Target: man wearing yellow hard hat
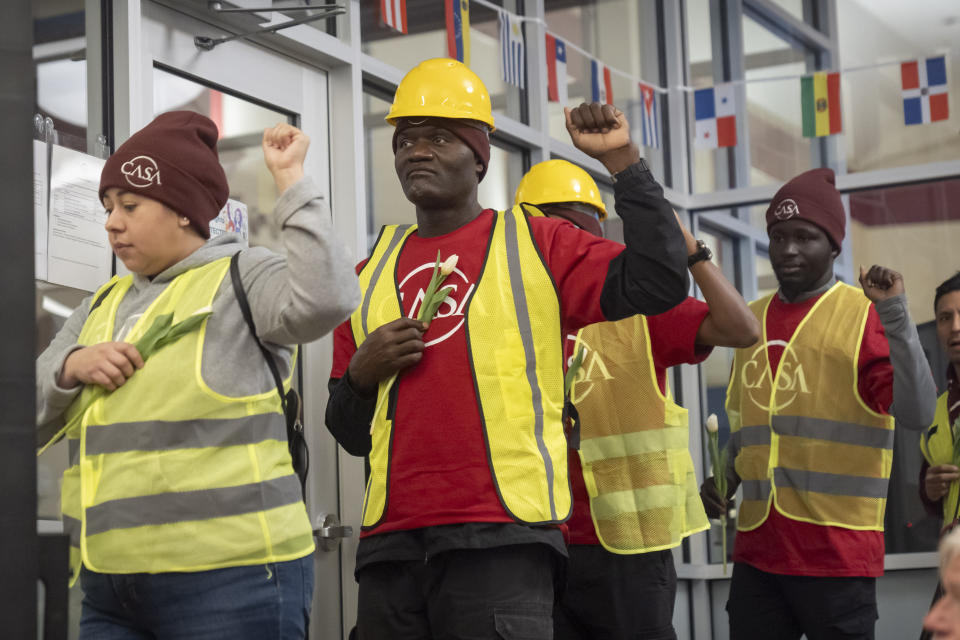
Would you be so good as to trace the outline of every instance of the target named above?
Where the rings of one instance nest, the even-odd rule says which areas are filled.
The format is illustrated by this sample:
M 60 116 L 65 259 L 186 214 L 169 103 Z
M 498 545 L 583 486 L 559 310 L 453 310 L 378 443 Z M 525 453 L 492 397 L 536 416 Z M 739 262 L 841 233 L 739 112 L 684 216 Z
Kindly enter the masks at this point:
M 634 203 L 624 224 L 627 248 L 549 218 L 528 216 L 519 206 L 499 213 L 478 203 L 477 188 L 487 169 L 493 120 L 488 93 L 477 75 L 453 59 L 425 60 L 407 74 L 398 87 L 387 121 L 394 125 L 395 168 L 406 198 L 416 206 L 416 225 L 385 227 L 359 271 L 363 301 L 349 321 L 336 330 L 326 426 L 350 454 L 369 455 L 370 475 L 365 495 L 356 573 L 359 584 L 358 629 L 359 638 L 497 638 L 516 633 L 528 638 L 551 638 L 555 578 L 566 553 L 560 525 L 572 510 L 562 421 L 563 391 L 562 336 L 593 322 L 666 311 L 684 299 L 688 285 L 685 244 L 674 215 L 629 138 L 623 114 L 608 105 L 584 105 L 567 112 L 567 127 L 575 146 L 601 161 L 616 178 L 616 196 Z M 449 265 L 443 285 L 451 290 L 428 327 L 417 319 L 438 257 Z
M 685 537 L 708 528 L 688 447 L 687 411 L 673 402 L 666 384 L 666 369 L 683 363 L 696 364 L 705 360 L 714 346 L 746 347 L 759 339 L 759 324 L 736 289 L 723 276 L 705 245 L 683 228 L 690 272 L 707 302 L 690 297 L 667 312 L 649 317 L 637 315 L 613 322 L 598 323 L 566 336 L 566 352 L 569 357 L 584 347 L 585 357 L 570 391 L 580 430 L 571 440 L 569 467 L 574 503 L 569 529 L 567 584 L 558 597 L 554 616 L 555 640 L 619 639 L 642 640 L 676 640 L 672 619 L 677 586 L 672 551 Z M 587 172 L 566 160 L 549 160 L 533 166 L 519 184 L 514 201 L 534 204 L 548 217 L 563 219 L 598 236 L 602 233 L 601 222 L 608 216 L 596 184 Z M 631 217 L 633 202 L 619 198 L 616 209 L 623 218 Z

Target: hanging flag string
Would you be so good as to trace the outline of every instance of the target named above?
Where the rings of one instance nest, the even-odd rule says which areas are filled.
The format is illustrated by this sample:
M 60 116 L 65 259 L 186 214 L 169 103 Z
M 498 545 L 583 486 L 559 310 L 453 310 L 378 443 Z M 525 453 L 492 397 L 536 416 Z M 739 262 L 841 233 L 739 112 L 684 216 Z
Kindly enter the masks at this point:
M 837 69 L 823 69 L 816 72 L 759 78 L 730 80 L 724 83 L 732 85 L 743 85 L 779 81 L 798 80 L 818 72 L 834 73 L 839 72 L 843 74 L 899 65 L 906 60 L 886 60 L 880 62 Z M 588 60 L 598 60 L 595 55 L 591 53 L 553 32 L 549 31 L 547 23 L 542 19 L 535 17 L 515 16 L 517 21 L 541 24 L 548 35 L 562 39 L 566 48 L 575 50 Z M 610 73 L 637 83 L 641 83 L 650 87 L 658 94 L 668 94 L 670 89 L 653 83 L 609 65 L 605 65 Z M 497 12 L 513 13 L 487 0 L 469 0 L 469 2 L 485 7 Z M 676 85 L 672 89 L 690 93 L 697 91 L 696 87 L 685 85 Z M 926 57 L 919 54 L 912 59 Z

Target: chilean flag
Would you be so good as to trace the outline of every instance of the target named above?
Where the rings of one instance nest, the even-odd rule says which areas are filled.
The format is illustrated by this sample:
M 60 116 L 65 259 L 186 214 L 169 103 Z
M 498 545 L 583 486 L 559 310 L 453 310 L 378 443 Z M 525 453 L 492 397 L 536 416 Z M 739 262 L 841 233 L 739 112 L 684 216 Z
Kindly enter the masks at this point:
M 566 46 L 562 40 L 546 33 L 546 53 L 548 88 L 548 101 L 558 102 L 562 105 L 568 102 Z
M 924 124 L 949 119 L 948 88 L 946 72 L 945 57 L 940 57 L 901 63 L 902 93 L 905 125 Z
M 737 141 L 736 132 L 736 110 L 734 96 L 734 84 L 721 84 L 714 87 L 696 90 L 694 96 L 696 142 L 695 148 L 711 148 L 735 146 Z
M 609 104 L 613 104 L 613 98 L 610 68 L 596 60 L 591 60 L 591 90 L 592 102 L 600 102 Z

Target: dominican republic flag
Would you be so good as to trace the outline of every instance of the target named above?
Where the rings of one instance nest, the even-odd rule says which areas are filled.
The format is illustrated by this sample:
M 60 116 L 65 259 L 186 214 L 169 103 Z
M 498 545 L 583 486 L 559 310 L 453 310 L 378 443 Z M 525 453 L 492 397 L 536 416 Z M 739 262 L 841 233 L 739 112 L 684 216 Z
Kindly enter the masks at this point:
M 591 98 L 592 102 L 597 102 L 613 104 L 613 99 L 610 68 L 596 60 L 591 60 Z
M 568 103 L 568 96 L 566 62 L 566 45 L 562 40 L 546 33 L 546 53 L 548 84 L 548 101 L 558 102 L 562 105 Z
M 381 21 L 389 27 L 395 30 L 407 34 L 406 0 L 380 0 L 380 13 Z
M 447 38 L 448 52 L 448 57 L 453 58 L 469 66 L 470 62 L 470 39 L 469 16 L 469 0 L 444 0 Z
M 649 85 L 641 83 L 639 84 L 641 95 L 641 106 L 643 145 L 650 148 L 660 148 L 659 129 L 656 95 L 653 88 Z
M 904 116 L 906 125 L 922 124 L 949 119 L 948 99 L 948 88 L 946 72 L 945 56 L 930 58 L 902 63 L 901 69 Z
M 696 148 L 714 148 L 735 146 L 737 141 L 734 90 L 734 86 L 730 84 L 722 84 L 712 87 L 694 91 Z
M 525 48 L 520 18 L 505 10 L 499 10 L 499 23 L 501 70 L 501 78 L 506 82 L 524 89 L 525 65 Z

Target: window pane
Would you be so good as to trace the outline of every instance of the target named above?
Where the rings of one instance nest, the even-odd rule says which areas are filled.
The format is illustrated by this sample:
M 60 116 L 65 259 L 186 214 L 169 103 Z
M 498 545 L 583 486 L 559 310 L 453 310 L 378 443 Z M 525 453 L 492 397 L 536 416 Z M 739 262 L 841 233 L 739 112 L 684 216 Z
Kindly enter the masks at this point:
M 960 112 L 960 58 L 956 54 L 957 31 L 942 11 L 917 11 L 912 3 L 876 3 L 858 0 L 836 3 L 839 35 L 840 58 L 846 68 L 874 64 L 880 61 L 891 61 L 890 65 L 845 73 L 843 77 L 843 121 L 848 171 L 854 172 L 958 159 L 960 155 Z M 915 60 L 919 54 L 952 51 L 945 60 L 948 77 L 950 118 L 929 124 L 905 125 L 901 78 L 900 61 Z
M 746 122 L 749 138 L 750 175 L 748 184 L 753 186 L 788 180 L 811 167 L 811 141 L 802 137 L 802 119 L 799 76 L 806 72 L 805 51 L 795 48 L 745 15 L 743 22 L 746 76 Z M 790 79 L 753 82 L 755 80 L 785 77 Z
M 386 26 L 380 19 L 380 2 L 366 1 L 360 5 L 361 17 L 362 51 L 399 69 L 405 73 L 425 59 L 448 56 L 445 14 L 441 3 L 406 3 L 408 31 L 405 35 Z M 515 85 L 506 83 L 501 79 L 498 17 L 496 11 L 476 3 L 470 3 L 470 67 L 481 79 L 489 92 L 494 114 L 503 114 L 522 122 L 527 122 L 526 109 L 521 106 L 527 96 Z M 494 0 L 494 3 L 516 13 L 518 3 L 514 0 Z M 527 48 L 531 46 L 527 35 Z
M 918 325 L 921 340 L 940 390 L 945 390 L 946 359 L 937 341 L 934 320 L 933 300 L 935 287 L 958 270 L 955 248 L 960 242 L 960 218 L 954 204 L 960 196 L 960 179 L 856 192 L 849 195 L 851 222 L 849 232 L 852 239 L 854 265 L 881 264 L 895 269 L 903 275 L 912 318 Z M 886 517 L 887 552 L 931 551 L 935 548 L 938 530 L 937 518 L 925 514 L 918 497 L 921 457 L 918 445 L 919 432 L 898 428 L 896 432 L 893 472 L 891 477 Z
M 702 415 L 717 414 L 719 424 L 719 446 L 724 447 L 729 437 L 730 430 L 724 407 L 727 387 L 735 350 L 725 347 L 716 347 L 708 359 L 701 364 L 702 383 L 705 389 L 706 403 Z M 710 248 L 714 255 L 713 261 L 730 281 L 735 283 L 736 243 L 729 236 L 700 227 L 696 235 Z M 711 521 L 711 528 L 709 532 L 709 561 L 714 564 L 722 562 L 721 528 L 719 523 Z M 705 475 L 710 475 L 711 464 L 707 447 L 703 447 Z M 732 523 L 728 521 L 728 544 L 727 553 L 732 555 Z
M 644 78 L 641 36 L 644 32 L 641 3 L 624 0 L 590 0 L 574 3 L 567 0 L 545 0 L 547 30 L 567 43 L 584 50 L 599 60 L 615 69 L 610 75 L 613 103 L 626 113 L 631 125 L 633 139 L 639 144 L 642 140 L 638 85 L 636 79 Z M 567 47 L 568 105 L 550 102 L 548 106 L 551 137 L 569 143 L 563 112 L 563 106 L 574 106 L 591 99 L 591 70 L 590 59 L 574 48 Z
M 803 11 L 803 0 L 773 0 L 774 4 L 778 5 L 782 8 L 801 21 L 804 20 Z
M 271 109 L 230 94 L 211 89 L 193 80 L 176 75 L 156 67 L 153 74 L 154 90 L 154 114 L 185 109 L 195 111 L 211 118 L 219 128 L 218 154 L 230 186 L 230 198 L 246 204 L 250 231 L 249 242 L 251 246 L 264 246 L 281 254 L 285 252 L 280 236 L 280 230 L 272 215 L 278 194 L 273 179 L 263 160 L 262 143 L 263 130 L 280 122 L 295 123 L 295 115 Z

